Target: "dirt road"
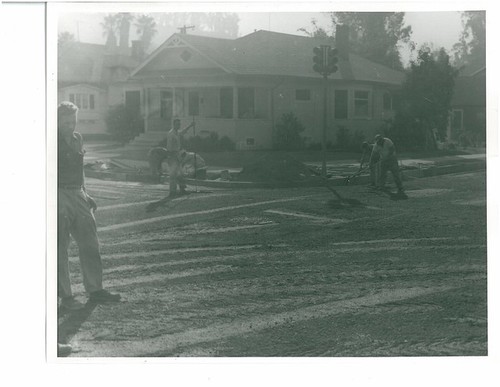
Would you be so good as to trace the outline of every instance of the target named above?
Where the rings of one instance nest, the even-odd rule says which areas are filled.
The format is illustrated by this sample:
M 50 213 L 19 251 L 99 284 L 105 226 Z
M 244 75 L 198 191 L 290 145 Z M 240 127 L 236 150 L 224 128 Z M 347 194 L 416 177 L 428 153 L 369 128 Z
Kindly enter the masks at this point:
M 485 173 L 478 172 L 414 180 L 406 184 L 409 200 L 395 201 L 360 186 L 340 187 L 339 194 L 360 200 L 363 206 L 338 208 L 329 204 L 335 197 L 327 189 L 223 190 L 207 189 L 173 200 L 151 212 L 145 211 L 147 204 L 164 196 L 167 188 L 161 186 L 88 180 L 87 186 L 100 205 L 96 215 L 102 247 L 106 287 L 122 294 L 122 303 L 104 306 L 87 305 L 83 311 L 59 316 L 59 336 L 74 345 L 76 357 L 275 356 L 283 357 L 487 355 L 486 260 L 486 218 Z M 81 280 L 76 249 L 73 245 L 70 265 L 75 292 L 82 301 L 86 301 Z

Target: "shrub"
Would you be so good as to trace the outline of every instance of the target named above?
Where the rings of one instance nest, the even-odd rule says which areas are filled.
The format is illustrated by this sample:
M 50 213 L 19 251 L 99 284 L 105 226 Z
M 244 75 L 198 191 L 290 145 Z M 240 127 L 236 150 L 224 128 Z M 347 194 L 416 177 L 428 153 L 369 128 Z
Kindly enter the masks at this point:
M 125 143 L 129 141 L 144 131 L 144 123 L 142 118 L 139 114 L 132 112 L 126 108 L 124 104 L 122 104 L 110 108 L 107 113 L 105 119 L 107 126 L 107 131 L 112 135 L 115 140 Z
M 279 150 L 296 150 L 304 148 L 304 139 L 300 135 L 305 129 L 305 128 L 293 112 L 283 114 L 280 121 L 276 124 L 273 136 L 273 148 Z

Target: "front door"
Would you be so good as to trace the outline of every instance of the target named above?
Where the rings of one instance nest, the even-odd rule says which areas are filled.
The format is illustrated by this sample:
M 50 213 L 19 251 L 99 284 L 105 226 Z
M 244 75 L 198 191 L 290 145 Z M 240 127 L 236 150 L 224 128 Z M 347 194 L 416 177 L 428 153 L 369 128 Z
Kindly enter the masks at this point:
M 125 91 L 125 106 L 130 118 L 134 121 L 134 125 L 137 125 L 138 132 L 144 132 L 144 124 L 143 119 L 141 115 L 141 95 L 140 91 Z

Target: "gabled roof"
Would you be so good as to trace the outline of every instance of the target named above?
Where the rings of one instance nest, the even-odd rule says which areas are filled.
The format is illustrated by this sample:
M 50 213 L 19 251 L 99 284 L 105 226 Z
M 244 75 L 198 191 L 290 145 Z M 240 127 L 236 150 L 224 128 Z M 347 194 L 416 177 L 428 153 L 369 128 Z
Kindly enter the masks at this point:
M 156 50 L 138 68 L 133 71 L 132 76 L 146 69 L 146 64 L 168 47 L 167 42 L 176 39 L 181 41 L 212 61 L 215 65 L 230 73 L 244 75 L 269 75 L 317 78 L 321 76 L 312 70 L 313 47 L 322 44 L 332 44 L 333 41 L 261 30 L 237 39 L 224 39 L 207 37 L 188 34 L 174 34 Z M 401 84 L 404 79 L 404 73 L 370 61 L 354 54 L 350 54 L 349 61 L 339 61 L 340 70 L 329 78 L 334 79 L 343 79 L 394 84 Z

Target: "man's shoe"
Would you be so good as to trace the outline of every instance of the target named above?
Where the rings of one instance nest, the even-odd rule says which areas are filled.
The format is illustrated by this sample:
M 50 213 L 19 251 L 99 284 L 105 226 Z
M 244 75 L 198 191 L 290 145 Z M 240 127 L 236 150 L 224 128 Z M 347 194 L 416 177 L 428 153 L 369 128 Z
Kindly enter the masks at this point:
M 57 353 L 58 357 L 65 357 L 72 353 L 72 346 L 68 344 L 57 343 Z
M 107 291 L 107 290 L 102 289 L 94 292 L 91 292 L 89 297 L 89 301 L 95 303 L 106 303 L 119 302 L 121 298 L 122 297 L 118 294 L 113 294 Z
M 65 297 L 61 299 L 61 301 L 60 308 L 64 310 L 70 311 L 74 311 L 82 309 L 85 305 L 78 301 L 73 297 Z

